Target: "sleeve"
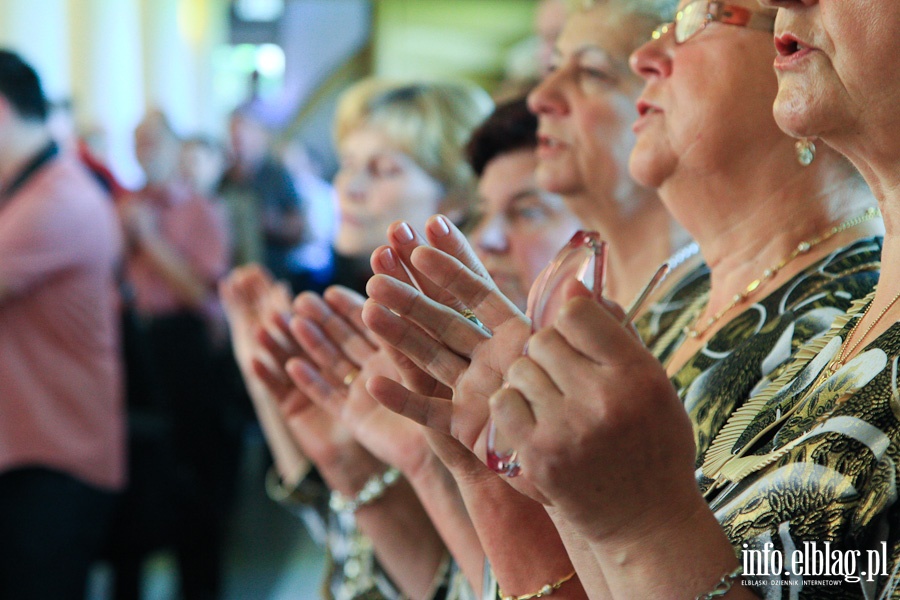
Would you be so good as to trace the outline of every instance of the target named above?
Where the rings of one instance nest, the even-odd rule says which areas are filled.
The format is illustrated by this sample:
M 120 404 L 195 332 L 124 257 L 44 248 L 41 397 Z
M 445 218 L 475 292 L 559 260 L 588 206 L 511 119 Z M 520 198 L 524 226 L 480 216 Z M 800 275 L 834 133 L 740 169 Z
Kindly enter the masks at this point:
M 0 280 L 9 293 L 15 296 L 24 293 L 48 279 L 83 262 L 90 251 L 90 245 L 86 243 L 84 225 L 77 210 L 72 210 L 72 202 L 51 203 L 43 198 L 29 198 L 15 200 L 0 213 Z

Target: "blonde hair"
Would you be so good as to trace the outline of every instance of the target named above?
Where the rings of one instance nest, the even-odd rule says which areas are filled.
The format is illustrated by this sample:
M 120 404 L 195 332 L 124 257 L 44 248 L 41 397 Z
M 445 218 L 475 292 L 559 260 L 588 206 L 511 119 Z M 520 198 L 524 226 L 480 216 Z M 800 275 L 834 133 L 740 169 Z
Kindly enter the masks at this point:
M 474 175 L 465 157 L 464 147 L 473 129 L 484 120 L 492 108 L 492 102 L 486 92 L 474 85 L 443 82 L 417 83 L 400 83 L 377 79 L 365 79 L 346 90 L 339 101 L 335 118 L 334 135 L 337 144 L 341 144 L 350 132 L 363 127 L 373 127 L 383 132 L 397 149 L 409 155 L 418 165 L 443 186 L 445 194 L 441 210 L 466 212 L 474 200 Z

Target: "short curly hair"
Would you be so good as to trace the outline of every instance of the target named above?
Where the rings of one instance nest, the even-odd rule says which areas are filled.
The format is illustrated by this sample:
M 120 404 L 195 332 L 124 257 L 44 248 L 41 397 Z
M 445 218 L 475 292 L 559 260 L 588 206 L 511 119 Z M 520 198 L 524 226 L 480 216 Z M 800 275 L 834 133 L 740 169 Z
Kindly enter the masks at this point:
M 372 77 L 357 83 L 346 90 L 339 101 L 335 118 L 334 135 L 338 145 L 351 132 L 364 126 L 376 128 L 384 133 L 396 147 L 410 156 L 421 167 L 445 188 L 445 204 L 472 203 L 474 184 L 474 175 L 463 153 L 463 147 L 473 130 L 491 110 L 493 104 L 486 92 L 473 84 L 442 82 L 399 83 Z
M 538 120 L 535 114 L 529 111 L 525 97 L 499 105 L 494 111 L 474 132 L 466 147 L 466 152 L 470 164 L 476 175 L 481 177 L 488 163 L 498 156 L 521 150 L 532 150 L 536 148 Z

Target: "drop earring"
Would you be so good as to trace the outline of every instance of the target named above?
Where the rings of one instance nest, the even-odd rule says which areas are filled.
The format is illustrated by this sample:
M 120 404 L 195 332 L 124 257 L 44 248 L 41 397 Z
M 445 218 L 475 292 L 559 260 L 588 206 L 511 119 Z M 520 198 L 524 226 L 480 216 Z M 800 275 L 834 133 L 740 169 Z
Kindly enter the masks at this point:
M 808 166 L 815 160 L 816 147 L 812 140 L 808 138 L 804 138 L 797 141 L 795 144 L 796 153 L 798 162 L 803 166 Z

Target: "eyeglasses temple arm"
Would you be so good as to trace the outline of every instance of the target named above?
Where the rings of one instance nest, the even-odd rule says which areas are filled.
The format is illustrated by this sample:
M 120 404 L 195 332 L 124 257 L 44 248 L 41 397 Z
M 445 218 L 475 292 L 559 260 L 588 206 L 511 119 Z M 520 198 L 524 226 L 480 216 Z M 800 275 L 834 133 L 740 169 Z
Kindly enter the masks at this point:
M 605 285 L 605 278 L 607 258 L 607 242 L 601 241 L 597 249 L 594 264 L 594 273 L 592 294 L 595 301 L 599 302 L 602 298 Z
M 643 306 L 653 290 L 665 279 L 669 271 L 669 263 L 663 263 L 655 273 L 636 298 L 628 309 L 625 317 L 622 322 L 623 326 L 631 323 L 639 311 Z

